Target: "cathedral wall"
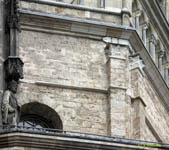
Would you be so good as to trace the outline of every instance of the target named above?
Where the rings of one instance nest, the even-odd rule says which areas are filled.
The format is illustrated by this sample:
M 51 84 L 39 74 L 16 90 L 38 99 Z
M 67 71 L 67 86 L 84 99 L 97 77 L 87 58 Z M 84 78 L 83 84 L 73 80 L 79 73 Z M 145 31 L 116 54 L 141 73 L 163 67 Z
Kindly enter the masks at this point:
M 63 129 L 87 133 L 124 137 L 134 139 L 152 141 L 159 141 L 167 142 L 168 138 L 168 115 L 163 103 L 144 71 L 138 68 L 132 69 L 130 67 L 129 48 L 126 46 L 122 46 L 112 45 L 111 50 L 112 57 L 108 61 L 106 58 L 105 51 L 104 51 L 106 44 L 100 41 L 82 37 L 66 35 L 46 33 L 34 31 L 29 31 L 23 30 L 20 36 L 20 45 L 19 54 L 24 62 L 24 78 L 21 82 L 17 97 L 20 104 L 21 105 L 32 102 L 39 102 L 47 105 L 57 112 L 63 122 Z
M 24 79 L 20 86 L 18 98 L 19 103 L 22 105 L 26 103 L 33 102 L 37 102 L 45 104 L 49 106 L 57 112 L 61 118 L 63 122 L 63 129 L 66 130 L 77 131 L 87 133 L 100 134 L 107 135 L 107 94 L 97 92 L 93 91 L 90 91 L 91 88 L 104 90 L 107 89 L 107 76 L 105 62 L 104 48 L 105 44 L 102 42 L 89 39 L 68 36 L 27 31 L 22 31 L 20 38 L 20 48 L 19 52 L 20 56 L 24 62 Z M 65 86 L 71 86 L 71 89 L 60 88 L 47 86 L 37 85 L 36 83 L 37 81 L 46 82 L 53 84 Z M 73 89 L 73 87 L 89 88 L 88 92 L 84 90 Z
M 38 86 L 33 84 L 27 83 L 22 83 L 20 86 L 18 98 L 18 102 L 22 105 L 26 103 L 34 102 L 38 102 L 47 105 L 56 111 L 60 117 L 63 123 L 63 129 L 69 131 L 74 131 L 93 134 L 98 134 L 107 135 L 107 102 L 106 95 L 104 94 L 100 94 L 92 92 L 83 91 L 67 89 L 43 86 Z
M 103 89 L 107 88 L 107 73 L 106 69 L 104 49 L 105 45 L 104 43 L 99 41 L 82 38 L 74 37 L 63 35 L 50 34 L 37 32 L 22 31 L 20 38 L 20 48 L 19 53 L 24 62 L 24 74 L 26 80 L 33 80 L 40 81 L 49 82 L 66 85 L 76 86 L 90 88 L 98 88 Z
M 143 134 L 142 138 L 145 140 L 151 141 L 156 141 L 160 142 L 161 141 L 165 142 L 169 141 L 169 137 L 168 123 L 169 119 L 168 118 L 168 113 L 164 103 L 161 100 L 158 94 L 155 89 L 154 89 L 152 84 L 149 79 L 146 75 L 144 76 L 137 70 L 138 71 L 134 70 L 136 71 L 132 71 L 132 77 L 131 75 L 132 82 L 131 86 L 132 86 L 134 94 L 134 97 L 139 97 L 143 100 L 145 109 L 145 112 L 143 112 L 142 110 L 141 115 L 145 115 L 145 120 L 144 118 L 145 123 L 140 127 L 144 130 L 141 131 Z
M 110 42 L 118 42 L 113 44 L 109 42 L 111 56 L 106 58 L 105 50 L 106 44 L 101 40 L 103 35 L 100 35 L 102 32 L 101 28 L 97 28 L 98 33 L 98 38 L 96 33 L 89 33 L 87 25 L 82 25 L 78 22 L 76 26 L 68 24 L 65 29 L 60 30 L 60 25 L 53 28 L 51 23 L 41 25 L 38 29 L 38 24 L 42 24 L 40 15 L 36 20 L 35 14 L 33 25 L 27 21 L 32 17 L 28 15 L 27 18 L 22 18 L 22 31 L 20 35 L 19 57 L 24 61 L 24 78 L 21 82 L 17 97 L 20 105 L 32 102 L 37 102 L 45 104 L 49 106 L 57 112 L 63 121 L 63 130 L 77 131 L 87 133 L 100 134 L 142 140 L 164 142 L 168 142 L 168 113 L 160 96 L 149 78 L 142 68 L 143 64 L 139 64 L 136 59 L 136 68 L 131 68 L 130 55 L 133 50 L 131 45 L 126 45 L 126 40 L 118 39 L 119 35 L 114 31 L 109 35 L 116 37 Z M 117 24 L 121 24 L 121 16 L 99 13 L 91 11 L 50 6 L 38 4 L 33 4 L 25 2 L 21 2 L 21 8 L 30 10 L 35 12 L 76 17 L 79 18 L 96 19 Z M 67 28 L 70 28 L 69 32 L 65 32 Z M 93 30 L 95 25 L 91 25 Z M 120 0 L 118 5 L 121 6 Z M 66 20 L 65 24 L 70 21 Z M 53 20 L 48 18 L 51 22 Z

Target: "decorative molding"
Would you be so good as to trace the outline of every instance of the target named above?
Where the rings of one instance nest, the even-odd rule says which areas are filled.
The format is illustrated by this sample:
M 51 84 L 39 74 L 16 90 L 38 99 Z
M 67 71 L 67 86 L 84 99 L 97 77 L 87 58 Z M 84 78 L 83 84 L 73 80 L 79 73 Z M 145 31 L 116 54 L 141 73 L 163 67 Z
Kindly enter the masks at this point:
M 96 147 L 101 150 L 106 149 L 139 149 L 148 149 L 144 147 L 147 145 L 150 147 L 156 148 L 169 149 L 169 145 L 162 143 L 152 142 L 148 142 L 144 141 L 127 139 L 115 137 L 110 137 L 98 135 L 87 134 L 78 132 L 60 131 L 54 130 L 52 133 L 52 130 L 46 131 L 41 131 L 26 129 L 18 128 L 12 129 L 7 129 L 3 131 L 0 131 L 0 140 L 4 142 L 0 142 L 0 147 L 3 148 L 14 147 L 14 145 L 17 149 L 18 147 L 22 148 L 26 147 L 33 148 L 38 149 L 36 148 L 45 149 L 78 149 L 86 149 L 96 149 Z
M 106 47 L 110 44 L 120 45 L 123 46 L 127 46 L 128 47 L 131 54 L 134 54 L 135 52 L 129 41 L 129 40 L 118 38 L 104 37 L 103 40 L 107 45 Z M 115 57 L 121 59 L 125 59 L 127 58 L 121 57 Z
M 22 0 L 20 1 L 24 1 L 28 3 L 34 3 L 46 5 L 53 6 L 62 7 L 67 8 L 80 10 L 94 12 L 107 14 L 116 15 L 122 16 L 120 15 L 125 14 L 129 14 L 130 17 L 131 15 L 131 14 L 129 10 L 128 9 L 112 8 L 112 10 L 108 10 L 101 8 L 92 7 L 88 7 L 83 5 L 77 5 L 71 4 L 60 2 L 58 2 L 50 0 L 28 0 L 30 1 L 26 0 Z
M 139 69 L 142 75 L 145 76 L 145 73 L 143 69 L 145 66 L 142 59 L 141 58 L 139 54 L 135 55 L 130 55 L 129 57 L 130 65 L 129 63 L 130 70 Z
M 142 9 L 139 8 L 133 11 L 135 17 L 140 17 L 142 13 Z
M 92 88 L 86 87 L 72 86 L 67 85 L 63 85 L 55 83 L 48 82 L 42 81 L 28 81 L 30 82 L 22 80 L 21 82 L 24 83 L 33 83 L 40 86 L 45 86 L 59 88 L 67 89 L 76 90 L 85 91 L 99 93 L 107 94 L 109 92 L 107 91 L 109 90 L 105 89 Z

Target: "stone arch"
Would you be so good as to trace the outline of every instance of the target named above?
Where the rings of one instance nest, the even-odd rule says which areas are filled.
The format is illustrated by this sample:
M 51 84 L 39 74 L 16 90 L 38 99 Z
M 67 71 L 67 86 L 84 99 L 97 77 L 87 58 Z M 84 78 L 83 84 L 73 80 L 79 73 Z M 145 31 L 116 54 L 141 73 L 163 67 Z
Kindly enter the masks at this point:
M 37 102 L 29 102 L 31 103 L 27 103 L 23 105 L 22 105 L 21 109 L 20 122 L 26 119 L 30 119 L 30 117 L 36 118 L 37 120 L 41 120 L 45 123 L 48 124 L 48 128 L 60 129 L 61 131 L 63 128 L 63 124 L 61 119 L 57 112 L 48 106 L 44 104 Z

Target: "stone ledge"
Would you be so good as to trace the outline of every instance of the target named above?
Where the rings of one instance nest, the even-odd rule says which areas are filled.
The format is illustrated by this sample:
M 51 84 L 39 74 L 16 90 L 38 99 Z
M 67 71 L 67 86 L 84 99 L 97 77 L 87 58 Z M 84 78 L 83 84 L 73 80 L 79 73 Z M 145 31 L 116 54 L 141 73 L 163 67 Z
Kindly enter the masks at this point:
M 81 133 L 77 133 L 69 131 L 57 132 L 48 132 L 32 130 L 28 129 L 29 130 L 18 128 L 12 128 L 14 129 L 9 129 L 1 130 L 0 133 L 0 148 L 17 147 L 41 148 L 42 149 L 65 149 L 65 148 L 70 150 L 79 149 L 99 149 L 103 150 L 104 149 L 125 150 L 129 150 L 146 149 L 162 148 L 167 149 L 169 148 L 169 145 L 161 143 L 150 142 L 134 140 L 122 138 L 113 137 L 109 137 L 97 135 L 93 135 Z M 144 146 L 147 145 L 148 147 Z
M 127 15 L 131 16 L 131 14 L 129 10 L 127 9 L 113 8 L 113 12 L 112 10 L 108 10 L 101 8 L 89 7 L 81 5 L 68 4 L 68 3 L 57 2 L 49 0 L 28 0 L 30 1 L 26 0 L 20 0 L 22 1 L 35 3 L 40 4 L 46 5 L 55 6 L 66 8 L 81 10 L 86 11 L 101 13 L 106 14 L 117 15 L 121 16 L 123 14 L 129 14 Z

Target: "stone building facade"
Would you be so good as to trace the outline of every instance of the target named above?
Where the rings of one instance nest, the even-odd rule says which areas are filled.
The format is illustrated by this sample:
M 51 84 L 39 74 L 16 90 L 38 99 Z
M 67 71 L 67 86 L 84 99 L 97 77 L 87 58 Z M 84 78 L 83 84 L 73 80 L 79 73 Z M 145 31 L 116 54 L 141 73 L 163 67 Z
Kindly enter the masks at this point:
M 169 143 L 169 32 L 169 2 L 166 0 L 60 0 L 20 0 L 17 11 L 19 15 L 20 33 L 18 28 L 14 37 L 15 49 L 10 48 L 11 32 L 6 31 L 6 22 L 8 22 L 8 11 L 4 0 L 0 0 L 0 74 L 0 89 L 2 97 L 7 85 L 6 83 L 4 61 L 10 56 L 18 56 L 24 63 L 24 79 L 19 80 L 19 87 L 16 96 L 21 109 L 19 127 L 10 129 L 2 129 L 0 139 L 5 139 L 6 144 L 0 144 L 1 148 L 13 147 L 10 149 L 55 149 L 60 144 L 60 149 L 81 149 L 87 147 L 87 143 L 91 143 L 91 149 L 169 149 L 169 145 L 162 143 Z M 74 141 L 74 148 L 70 147 L 65 148 L 69 141 Z M 46 135 L 51 128 L 51 135 Z M 91 139 L 99 135 L 99 139 Z M 58 133 L 53 129 L 59 129 Z M 56 144 L 58 140 L 63 142 Z M 9 142 L 14 140 L 13 145 Z M 70 135 L 75 137 L 69 139 Z M 25 142 L 20 142 L 23 138 Z M 30 140 L 32 144 L 27 144 Z M 81 148 L 77 143 L 81 143 Z M 41 143 L 46 143 L 40 147 Z M 11 137 L 17 137 L 15 140 Z M 64 133 L 60 133 L 63 129 Z

